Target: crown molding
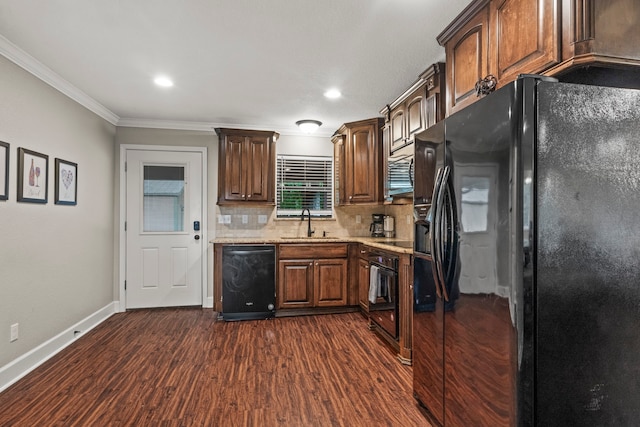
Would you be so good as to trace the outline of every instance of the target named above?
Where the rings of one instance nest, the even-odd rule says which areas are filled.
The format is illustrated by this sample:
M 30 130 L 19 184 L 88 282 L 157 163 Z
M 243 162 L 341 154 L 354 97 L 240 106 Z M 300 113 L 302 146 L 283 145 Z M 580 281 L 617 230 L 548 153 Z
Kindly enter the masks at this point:
M 36 59 L 24 51 L 0 34 L 0 54 L 39 79 L 73 100 L 112 124 L 119 127 L 133 127 L 214 132 L 214 128 L 241 128 L 249 130 L 275 130 L 281 135 L 301 136 L 301 132 L 296 126 L 281 131 L 276 130 L 274 126 L 262 125 L 253 126 L 249 125 L 208 122 L 198 122 L 126 118 L 121 118 L 91 97 L 76 87 Z M 321 130 L 312 136 L 330 137 L 332 133 L 328 133 Z
M 52 70 L 8 40 L 4 36 L 0 35 L 0 54 L 44 82 L 112 124 L 117 125 L 119 117 L 94 99 L 70 83 Z
M 180 130 L 192 131 L 215 132 L 215 128 L 225 128 L 264 131 L 264 130 L 277 132 L 281 135 L 285 135 L 298 136 L 303 135 L 297 127 L 282 129 L 276 129 L 276 127 L 267 125 L 249 125 L 234 123 L 200 122 L 160 120 L 154 119 L 120 118 L 117 123 L 117 127 L 128 127 L 157 129 Z M 315 132 L 315 133 L 309 136 L 330 137 L 332 133 L 320 132 Z

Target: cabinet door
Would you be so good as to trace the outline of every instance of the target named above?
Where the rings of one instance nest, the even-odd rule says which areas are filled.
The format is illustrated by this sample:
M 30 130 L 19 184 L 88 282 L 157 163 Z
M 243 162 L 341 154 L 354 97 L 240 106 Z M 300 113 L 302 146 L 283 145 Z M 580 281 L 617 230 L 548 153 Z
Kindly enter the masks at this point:
M 395 108 L 391 113 L 390 120 L 390 151 L 391 153 L 402 146 L 406 145 L 405 122 L 405 105 L 401 105 Z
M 482 9 L 453 36 L 445 45 L 447 77 L 447 116 L 478 100 L 475 91 L 475 83 L 488 75 L 488 39 L 489 7 L 487 6 Z
M 314 270 L 315 306 L 319 307 L 336 306 L 345 306 L 347 303 L 347 259 L 320 259 L 315 262 Z
M 369 263 L 367 259 L 358 258 L 358 274 L 359 296 L 359 305 L 363 311 L 368 312 L 369 304 L 368 298 L 370 282 L 370 274 Z
M 560 62 L 559 2 L 552 0 L 493 0 L 491 4 L 490 20 L 491 72 L 498 80 L 498 88 L 516 79 L 520 73 L 538 73 Z
M 279 260 L 278 293 L 277 298 L 278 304 L 278 308 L 300 308 L 311 307 L 313 304 L 313 287 L 314 273 L 313 260 Z
M 241 136 L 231 135 L 226 137 L 224 141 L 225 147 L 225 156 L 224 199 L 227 201 L 237 201 L 246 199 L 246 164 L 245 137 Z
M 270 166 L 270 138 L 262 136 L 253 136 L 247 140 L 247 164 L 252 166 L 247 168 L 247 193 L 246 198 L 250 201 L 267 201 L 269 197 L 269 180 L 272 179 Z
M 344 205 L 345 203 L 345 149 L 344 136 L 342 135 L 338 135 L 331 138 L 334 145 L 334 184 L 335 206 Z
M 421 87 L 418 92 L 406 101 L 406 109 L 407 113 L 406 116 L 407 142 L 413 140 L 415 134 L 420 132 L 426 128 L 424 99 L 425 101 L 425 87 Z
M 378 175 L 380 172 L 378 162 L 376 127 L 372 125 L 362 125 L 351 129 L 349 133 L 348 149 L 348 158 L 350 171 L 347 176 L 347 203 L 371 203 L 377 201 L 378 196 Z

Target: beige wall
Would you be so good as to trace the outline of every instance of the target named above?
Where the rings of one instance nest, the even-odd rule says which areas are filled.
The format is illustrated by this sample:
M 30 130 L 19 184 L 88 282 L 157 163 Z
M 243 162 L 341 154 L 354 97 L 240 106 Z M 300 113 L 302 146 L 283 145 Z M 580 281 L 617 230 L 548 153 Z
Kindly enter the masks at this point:
M 115 127 L 0 55 L 0 140 L 10 143 L 9 200 L 0 202 L 0 368 L 111 303 L 113 299 L 113 245 L 114 145 Z M 48 204 L 17 203 L 17 147 L 23 147 L 49 156 Z M 56 157 L 78 163 L 78 206 L 54 205 L 54 161 Z M 20 339 L 10 344 L 10 326 L 19 322 Z

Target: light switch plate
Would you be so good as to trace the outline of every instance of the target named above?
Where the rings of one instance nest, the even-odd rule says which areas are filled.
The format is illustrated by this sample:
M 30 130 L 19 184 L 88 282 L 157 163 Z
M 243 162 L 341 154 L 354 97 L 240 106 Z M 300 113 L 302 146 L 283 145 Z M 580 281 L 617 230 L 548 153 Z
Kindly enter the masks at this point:
M 231 215 L 227 214 L 228 215 L 223 215 L 224 219 L 224 224 L 231 224 Z
M 361 223 L 362 219 L 361 215 L 356 215 L 355 220 L 356 223 L 359 224 Z
M 259 215 L 258 218 L 258 223 L 261 224 L 266 224 L 267 222 L 267 216 L 265 215 Z
M 248 224 L 248 215 L 244 214 L 242 216 L 242 224 Z
M 17 323 L 10 325 L 10 342 L 14 342 L 14 341 L 18 340 L 19 336 L 19 324 Z

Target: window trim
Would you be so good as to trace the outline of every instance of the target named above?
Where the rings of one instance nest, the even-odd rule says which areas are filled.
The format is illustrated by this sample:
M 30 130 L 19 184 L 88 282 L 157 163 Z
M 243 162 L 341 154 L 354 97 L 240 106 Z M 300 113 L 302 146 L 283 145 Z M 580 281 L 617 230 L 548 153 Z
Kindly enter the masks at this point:
M 326 194 L 329 205 L 329 209 L 320 209 L 318 210 L 310 209 L 311 217 L 316 218 L 334 219 L 334 161 L 333 156 L 325 155 L 278 154 L 276 157 L 275 179 L 276 187 L 276 219 L 299 218 L 303 209 L 284 209 L 280 208 L 280 194 L 281 190 L 280 179 L 280 165 L 282 160 L 319 161 L 329 165 L 329 169 L 326 175 L 329 181 L 325 181 L 328 191 Z

